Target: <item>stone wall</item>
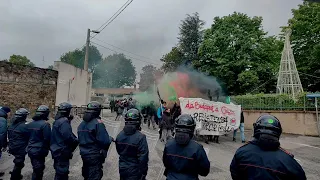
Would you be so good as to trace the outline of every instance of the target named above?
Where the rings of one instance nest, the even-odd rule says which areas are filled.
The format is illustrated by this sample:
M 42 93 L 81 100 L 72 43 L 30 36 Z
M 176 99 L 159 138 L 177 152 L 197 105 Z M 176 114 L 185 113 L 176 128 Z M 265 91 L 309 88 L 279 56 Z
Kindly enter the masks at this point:
M 265 114 L 269 114 L 273 115 L 279 119 L 281 123 L 283 130 L 284 133 L 312 136 L 319 136 L 317 125 L 317 123 L 316 112 L 309 111 L 303 112 L 305 111 L 266 111 L 244 110 L 244 117 L 245 129 L 252 129 L 253 127 L 253 123 L 257 120 L 260 115 Z
M 58 72 L 54 70 L 38 68 L 36 67 L 19 66 L 8 62 L 0 61 L 0 106 L 8 106 L 14 111 L 22 107 L 26 108 L 33 113 L 37 107 L 42 104 L 49 106 L 53 112 L 54 108 L 56 95 L 57 85 Z

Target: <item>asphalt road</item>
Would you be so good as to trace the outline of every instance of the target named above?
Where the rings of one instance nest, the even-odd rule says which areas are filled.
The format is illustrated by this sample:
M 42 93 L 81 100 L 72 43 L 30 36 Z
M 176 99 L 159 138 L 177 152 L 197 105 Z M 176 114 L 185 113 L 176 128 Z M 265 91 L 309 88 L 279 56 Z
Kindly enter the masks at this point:
M 309 180 L 318 180 L 320 176 L 320 138 L 314 137 L 287 135 L 283 135 L 281 139 L 281 146 L 294 154 L 296 159 L 303 167 Z M 208 149 L 208 153 L 211 164 L 210 174 L 206 177 L 201 177 L 200 179 L 205 180 L 220 179 L 218 180 L 231 179 L 229 171 L 229 165 L 236 149 L 242 145 L 238 136 L 238 142 L 232 142 L 232 134 L 220 137 L 220 144 L 210 143 L 209 145 L 202 143 L 204 147 Z M 149 169 L 147 179 L 150 180 L 163 180 L 166 178 L 162 175 L 164 170 L 161 159 L 164 146 L 164 144 L 157 140 L 158 138 L 158 132 L 154 130 L 150 130 L 145 126 L 143 126 L 143 133 L 147 134 L 150 153 L 149 158 Z M 114 144 L 110 148 L 106 162 L 104 165 L 104 180 L 114 180 L 119 179 L 118 170 L 118 157 L 114 147 Z M 77 148 L 71 161 L 69 179 L 74 180 L 83 179 L 81 173 L 82 161 Z M 114 121 L 114 117 L 110 113 L 106 113 L 103 119 L 107 127 L 109 134 L 115 137 L 118 131 L 122 129 L 123 124 Z M 13 167 L 13 157 L 5 153 L 4 152 L 3 157 L 0 161 L 0 171 L 5 171 L 6 173 L 3 179 L 10 179 L 9 173 Z M 54 179 L 53 161 L 49 155 L 46 160 L 46 168 L 45 170 L 44 179 L 49 180 Z M 28 157 L 26 157 L 25 167 L 23 170 L 24 179 L 31 179 L 32 168 Z M 72 122 L 74 133 L 81 120 L 77 119 Z M 247 131 L 246 134 L 247 140 L 250 140 L 252 132 Z

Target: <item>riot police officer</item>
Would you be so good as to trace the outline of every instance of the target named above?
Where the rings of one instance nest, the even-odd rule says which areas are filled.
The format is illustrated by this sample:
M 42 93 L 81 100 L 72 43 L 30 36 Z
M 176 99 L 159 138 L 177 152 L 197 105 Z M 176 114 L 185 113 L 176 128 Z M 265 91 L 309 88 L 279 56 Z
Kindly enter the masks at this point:
M 125 125 L 122 131 L 118 135 L 116 139 L 116 148 L 119 155 L 119 171 L 121 180 L 145 180 L 147 173 L 148 169 L 149 153 L 147 141 L 145 135 L 140 132 L 141 128 L 141 121 L 142 117 L 138 109 L 130 109 L 125 115 Z
M 254 139 L 245 145 L 239 148 L 236 152 L 231 163 L 230 168 L 231 175 L 234 180 L 257 179 L 262 180 L 266 179 L 271 180 L 285 179 L 296 180 L 306 180 L 305 172 L 296 160 L 295 160 L 293 155 L 280 147 L 279 139 L 282 132 L 282 128 L 279 120 L 275 117 L 271 115 L 261 115 L 253 125 L 254 129 Z
M 165 167 L 165 171 L 164 174 L 167 178 L 167 180 L 181 180 L 179 179 L 188 180 L 197 180 L 199 175 L 203 176 L 207 176 L 210 171 L 210 163 L 207 156 L 203 146 L 192 139 L 196 125 L 196 123 L 190 115 L 186 114 L 182 114 L 176 119 L 175 124 L 175 129 L 176 133 L 174 138 L 167 141 L 163 154 L 163 163 Z
M 29 136 L 26 119 L 29 113 L 27 109 L 23 108 L 19 108 L 15 113 L 12 119 L 12 123 L 9 127 L 8 129 L 9 149 L 9 153 L 13 155 L 14 157 L 13 164 L 14 162 L 14 167 L 12 171 L 10 172 L 11 174 L 11 180 L 19 180 L 23 178 L 22 174 L 21 176 L 21 171 L 24 166 L 24 164 L 26 153 L 26 148 L 28 144 L 29 138 Z
M 37 108 L 35 115 L 32 119 L 34 120 L 28 124 L 28 128 L 30 135 L 30 136 L 27 148 L 27 152 L 29 157 L 30 157 L 32 166 L 33 167 L 32 180 L 42 180 L 45 167 L 45 159 L 49 152 L 50 147 L 51 129 L 50 124 L 48 123 L 50 110 L 49 110 L 48 106 L 44 105 L 42 105 Z
M 83 161 L 82 174 L 85 180 L 90 179 L 100 180 L 103 176 L 103 170 L 102 170 L 109 147 L 113 139 L 109 136 L 105 126 L 102 121 L 99 115 L 100 115 L 102 107 L 100 103 L 94 101 L 87 104 L 87 109 L 85 113 L 82 121 L 78 128 L 78 133 L 80 152 Z
M 55 180 L 68 180 L 69 168 L 70 163 L 69 160 L 72 159 L 72 154 L 78 145 L 78 141 L 77 137 L 73 134 L 71 125 L 71 121 L 73 117 L 70 113 L 72 108 L 71 104 L 64 102 L 58 105 L 58 109 L 52 129 L 51 140 L 50 150 L 51 150 L 52 157 L 54 160 L 54 168 L 56 172 L 55 176 Z

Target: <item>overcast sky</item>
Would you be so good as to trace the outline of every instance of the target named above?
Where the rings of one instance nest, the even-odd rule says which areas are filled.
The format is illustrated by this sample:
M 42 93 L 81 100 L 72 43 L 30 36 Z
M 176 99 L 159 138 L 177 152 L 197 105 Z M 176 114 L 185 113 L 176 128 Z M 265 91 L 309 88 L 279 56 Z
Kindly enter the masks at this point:
M 160 67 L 160 58 L 172 48 L 177 42 L 178 28 L 181 20 L 184 19 L 186 14 L 199 13 L 201 18 L 206 22 L 206 27 L 210 27 L 212 21 L 215 16 L 224 16 L 232 13 L 235 11 L 246 13 L 250 16 L 262 16 L 264 29 L 272 35 L 277 35 L 280 31 L 280 26 L 286 25 L 288 18 L 292 18 L 291 9 L 296 7 L 303 0 L 134 0 L 104 31 L 96 37 L 113 45 L 148 58 L 144 58 L 124 52 L 127 55 L 156 64 Z M 127 0 L 0 0 L 0 59 L 8 59 L 10 55 L 14 54 L 25 55 L 35 63 L 38 67 L 46 67 L 56 61 L 64 53 L 82 47 L 85 42 L 87 28 L 94 29 L 98 28 L 114 14 Z M 142 67 L 148 63 L 132 59 L 139 73 Z M 113 53 L 104 48 L 98 47 L 101 53 L 105 56 Z M 97 43 L 121 52 L 121 51 L 101 42 L 95 40 Z M 44 55 L 45 62 L 42 60 Z

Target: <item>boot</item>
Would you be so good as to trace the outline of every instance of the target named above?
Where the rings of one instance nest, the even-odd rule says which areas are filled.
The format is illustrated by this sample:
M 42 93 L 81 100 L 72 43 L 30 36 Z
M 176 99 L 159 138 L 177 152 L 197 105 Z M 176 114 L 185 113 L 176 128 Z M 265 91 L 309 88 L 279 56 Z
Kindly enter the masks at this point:
M 233 136 L 233 141 L 236 142 L 236 138 L 234 137 Z
M 219 144 L 219 136 L 216 136 L 216 143 Z
M 11 175 L 10 180 L 22 180 L 23 178 L 23 176 L 21 174 L 17 173 L 10 172 Z

